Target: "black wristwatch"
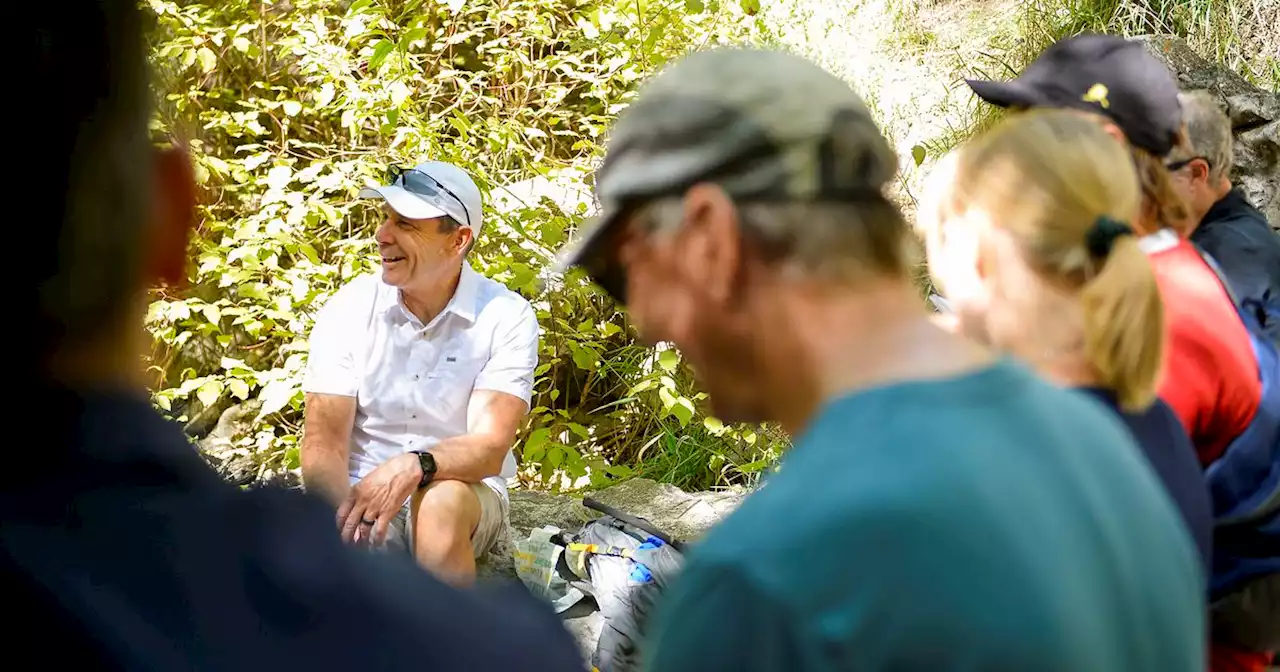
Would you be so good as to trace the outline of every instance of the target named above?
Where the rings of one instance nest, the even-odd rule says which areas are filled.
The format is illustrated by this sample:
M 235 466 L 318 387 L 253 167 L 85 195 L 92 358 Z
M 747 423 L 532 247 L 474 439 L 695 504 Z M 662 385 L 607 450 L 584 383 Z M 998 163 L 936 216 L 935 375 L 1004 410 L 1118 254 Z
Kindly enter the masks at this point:
M 430 484 L 436 474 L 437 468 L 436 462 L 433 455 L 426 450 L 409 451 L 417 455 L 422 472 L 422 476 L 418 488 L 424 488 Z

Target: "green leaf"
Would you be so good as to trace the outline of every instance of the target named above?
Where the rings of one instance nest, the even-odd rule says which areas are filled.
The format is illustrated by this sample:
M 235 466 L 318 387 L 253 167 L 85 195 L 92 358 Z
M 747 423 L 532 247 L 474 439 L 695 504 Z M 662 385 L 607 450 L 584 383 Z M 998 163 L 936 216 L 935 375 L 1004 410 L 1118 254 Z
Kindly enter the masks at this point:
M 685 0 L 685 11 L 689 14 L 700 14 L 706 9 L 703 0 Z
M 658 363 L 660 367 L 669 373 L 674 372 L 679 362 L 679 355 L 672 349 L 668 349 L 661 352 L 658 356 Z
M 559 468 L 563 463 L 565 456 L 565 449 L 558 445 L 553 445 L 547 450 L 546 461 L 553 468 Z
M 546 454 L 546 448 L 550 432 L 548 428 L 539 428 L 532 431 L 526 441 L 522 450 L 522 455 L 523 459 L 531 463 L 540 462 Z
M 335 98 L 335 89 L 332 82 L 324 82 L 314 98 L 315 107 L 322 108 L 328 105 Z
M 923 163 L 927 156 L 927 151 L 922 145 L 914 145 L 911 150 L 915 165 L 918 167 Z
M 217 58 L 213 51 L 206 47 L 201 47 L 197 52 L 196 56 L 198 60 L 203 73 L 207 73 L 213 70 L 217 64 Z
M 703 426 L 709 431 L 713 433 L 718 434 L 725 430 L 724 424 L 719 419 L 709 416 L 703 419 Z
M 372 55 L 369 61 L 369 70 L 373 71 L 377 70 L 389 54 L 394 50 L 395 46 L 390 40 L 383 39 L 376 44 Z
M 659 388 L 659 397 L 663 404 L 664 410 L 670 411 L 677 402 L 677 398 L 667 387 Z
M 679 421 L 682 427 L 687 426 L 692 419 L 695 413 L 694 407 L 691 401 L 683 397 L 678 397 L 670 408 L 671 414 L 675 416 Z
M 266 291 L 265 286 L 261 283 L 247 283 L 238 286 L 236 289 L 238 296 L 245 298 L 257 299 L 263 301 L 269 301 L 269 296 Z
M 598 362 L 598 358 L 594 350 L 570 342 L 570 346 L 573 362 L 581 369 L 587 371 L 593 371 L 597 366 Z
M 604 471 L 611 476 L 621 479 L 631 477 L 634 473 L 632 469 L 624 465 L 612 465 L 604 467 Z
M 216 379 L 210 379 L 200 386 L 196 393 L 198 400 L 206 407 L 211 407 L 216 403 L 223 393 L 223 385 L 221 381 Z
M 640 392 L 650 389 L 654 384 L 654 379 L 645 379 L 631 388 L 626 395 L 627 397 L 633 396 Z
M 280 411 L 292 401 L 298 389 L 293 380 L 284 379 L 270 382 L 262 390 L 259 396 L 262 406 L 258 415 L 259 419 Z
M 295 116 L 301 112 L 301 105 L 298 101 L 292 100 L 285 100 L 282 106 L 285 114 L 291 117 Z
M 426 28 L 419 27 L 407 31 L 401 38 L 399 42 L 399 46 L 401 50 L 406 51 L 411 43 L 425 38 L 428 32 Z
M 247 53 L 251 45 L 250 41 L 246 37 L 240 36 L 233 39 L 232 44 L 233 48 L 243 53 Z
M 215 326 L 219 324 L 221 317 L 221 313 L 219 307 L 214 304 L 205 304 L 202 308 L 203 314 L 208 321 Z
M 235 378 L 228 381 L 228 388 L 231 395 L 241 400 L 247 400 L 250 390 L 249 386 L 243 379 Z

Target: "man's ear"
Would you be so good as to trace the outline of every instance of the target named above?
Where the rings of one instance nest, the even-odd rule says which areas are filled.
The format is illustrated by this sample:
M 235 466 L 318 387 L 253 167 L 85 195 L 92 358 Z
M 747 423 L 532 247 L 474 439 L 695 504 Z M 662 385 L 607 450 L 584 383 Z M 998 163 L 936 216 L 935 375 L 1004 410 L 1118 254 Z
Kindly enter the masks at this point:
M 1194 182 L 1203 182 L 1208 183 L 1209 180 L 1210 168 L 1207 162 L 1203 160 L 1196 160 L 1191 162 L 1188 166 L 1191 172 L 1191 177 Z
M 149 238 L 146 242 L 146 279 L 151 285 L 178 286 L 186 281 L 189 243 L 196 219 L 197 196 L 194 173 L 190 158 L 185 149 L 178 147 L 156 150 L 153 164 L 152 185 L 152 220 L 148 229 Z
M 468 226 L 460 226 L 457 230 L 457 234 L 454 243 L 455 253 L 461 253 L 467 251 L 474 241 L 474 230 Z
M 688 237 L 680 246 L 678 253 L 688 265 L 691 279 L 701 284 L 714 301 L 722 302 L 730 300 L 742 273 L 742 225 L 737 207 L 729 196 L 717 184 L 701 183 L 693 186 L 686 192 L 684 202 L 684 218 L 687 226 L 681 233 Z

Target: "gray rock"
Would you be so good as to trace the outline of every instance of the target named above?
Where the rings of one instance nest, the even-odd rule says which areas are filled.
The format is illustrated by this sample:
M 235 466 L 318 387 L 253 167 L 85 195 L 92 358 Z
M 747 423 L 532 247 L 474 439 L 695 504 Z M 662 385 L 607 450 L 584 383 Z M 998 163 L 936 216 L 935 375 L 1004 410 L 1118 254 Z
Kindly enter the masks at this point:
M 1280 94 L 1255 86 L 1233 71 L 1199 56 L 1183 39 L 1169 36 L 1146 36 L 1139 38 L 1148 50 L 1168 66 L 1183 90 L 1207 90 L 1217 97 L 1231 120 L 1235 138 L 1233 182 L 1241 188 L 1253 204 L 1265 214 L 1274 228 L 1280 228 Z

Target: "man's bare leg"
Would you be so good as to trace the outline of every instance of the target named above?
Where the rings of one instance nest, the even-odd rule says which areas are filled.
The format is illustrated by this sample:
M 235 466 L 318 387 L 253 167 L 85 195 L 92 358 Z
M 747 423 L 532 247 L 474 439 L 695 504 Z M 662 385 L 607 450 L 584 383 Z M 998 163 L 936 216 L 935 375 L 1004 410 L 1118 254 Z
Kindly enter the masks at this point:
M 481 503 L 469 484 L 454 480 L 445 480 L 432 483 L 414 495 L 411 503 L 414 555 L 417 562 L 443 580 L 457 586 L 468 586 L 474 582 L 476 571 L 472 537 L 481 517 Z

